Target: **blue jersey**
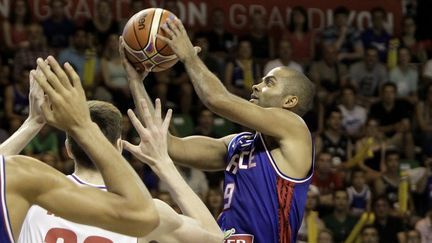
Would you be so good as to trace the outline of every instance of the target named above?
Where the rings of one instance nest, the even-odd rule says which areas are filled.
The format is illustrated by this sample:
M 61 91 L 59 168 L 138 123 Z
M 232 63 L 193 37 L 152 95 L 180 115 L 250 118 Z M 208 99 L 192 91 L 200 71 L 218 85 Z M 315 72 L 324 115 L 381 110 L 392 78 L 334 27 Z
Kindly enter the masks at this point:
M 6 203 L 6 184 L 5 166 L 4 157 L 0 155 L 0 208 L 0 221 L 1 219 L 0 226 L 0 242 L 3 243 L 13 243 L 14 241 L 12 231 L 9 218 L 8 209 Z
M 241 133 L 234 137 L 230 143 L 228 149 L 227 165 L 225 170 L 224 191 L 224 209 L 219 217 L 218 222 L 225 235 L 225 243 L 235 243 L 239 242 L 246 243 L 295 243 L 297 234 L 302 221 L 308 188 L 313 174 L 313 162 L 309 173 L 303 180 L 293 179 L 285 175 L 279 170 L 270 153 L 267 149 L 261 134 Z

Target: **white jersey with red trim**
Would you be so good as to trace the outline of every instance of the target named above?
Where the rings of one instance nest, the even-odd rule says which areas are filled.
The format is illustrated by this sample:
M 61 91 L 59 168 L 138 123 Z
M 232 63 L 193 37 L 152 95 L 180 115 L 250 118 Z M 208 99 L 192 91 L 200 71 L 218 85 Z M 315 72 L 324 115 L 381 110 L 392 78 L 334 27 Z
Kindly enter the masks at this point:
M 24 221 L 18 241 L 18 243 L 136 243 L 138 242 L 137 238 L 123 235 L 95 227 L 75 223 L 56 216 L 43 208 L 33 205 L 29 210 Z M 67 177 L 79 185 L 96 187 L 106 191 L 105 186 L 89 184 L 81 180 L 75 175 L 71 175 Z M 77 205 L 77 207 L 83 207 L 86 205 Z

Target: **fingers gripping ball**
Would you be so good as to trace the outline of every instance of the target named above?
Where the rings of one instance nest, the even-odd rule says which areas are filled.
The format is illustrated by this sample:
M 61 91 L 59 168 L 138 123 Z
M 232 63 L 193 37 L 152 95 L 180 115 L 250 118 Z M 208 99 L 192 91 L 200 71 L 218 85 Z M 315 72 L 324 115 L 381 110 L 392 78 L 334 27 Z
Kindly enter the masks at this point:
M 157 34 L 165 36 L 165 33 L 161 27 L 169 19 L 173 20 L 177 18 L 175 15 L 168 11 L 160 8 L 148 8 L 137 13 L 131 17 L 125 26 L 122 34 L 125 44 L 125 55 L 130 62 L 138 69 L 156 72 L 162 71 L 171 67 L 179 60 L 167 43 L 157 37 Z

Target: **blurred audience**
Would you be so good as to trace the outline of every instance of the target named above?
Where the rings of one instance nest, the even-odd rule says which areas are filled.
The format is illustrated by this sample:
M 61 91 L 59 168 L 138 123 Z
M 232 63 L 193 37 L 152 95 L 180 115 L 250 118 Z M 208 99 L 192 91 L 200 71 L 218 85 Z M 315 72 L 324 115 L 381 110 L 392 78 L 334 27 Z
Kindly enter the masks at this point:
M 363 61 L 360 61 L 352 65 L 349 70 L 349 74 L 351 82 L 357 88 L 358 92 L 362 99 L 362 102 L 369 105 L 376 101 L 376 96 L 377 98 L 379 88 L 383 83 L 388 81 L 388 74 L 386 68 L 383 64 L 379 62 L 377 49 L 371 47 L 366 50 L 365 55 Z
M 4 38 L 4 42 L 7 48 L 12 51 L 15 51 L 21 48 L 28 47 L 30 37 L 27 28 L 29 27 L 31 20 L 31 14 L 29 6 L 27 0 L 18 0 L 14 1 L 11 1 L 10 12 L 9 18 L 3 21 L 2 28 Z
M 366 49 L 371 47 L 375 48 L 378 52 L 378 57 L 381 62 L 386 63 L 387 61 L 387 51 L 389 42 L 391 37 L 385 29 L 384 24 L 387 17 L 387 13 L 384 9 L 380 7 L 375 7 L 370 12 L 371 16 L 371 20 L 372 26 L 362 32 L 361 36 L 363 45 Z
M 340 88 L 347 83 L 348 71 L 347 66 L 338 61 L 337 56 L 337 51 L 336 47 L 332 44 L 325 44 L 322 49 L 323 54 L 321 60 L 313 62 L 310 68 L 309 75 L 310 79 L 316 84 L 317 88 L 317 96 L 327 104 L 331 104 L 334 102 Z
M 75 23 L 66 16 L 65 9 L 67 2 L 63 0 L 52 0 L 49 2 L 50 8 L 50 13 L 49 17 L 42 22 L 43 31 L 47 39 L 47 43 L 49 47 L 58 50 L 69 47 L 69 40 L 73 34 L 75 30 Z
M 225 77 L 224 81 L 225 85 L 230 91 L 239 96 L 249 100 L 250 96 L 252 92 L 252 86 L 257 83 L 258 79 L 262 77 L 261 74 L 259 65 L 256 62 L 252 55 L 252 46 L 249 40 L 239 40 L 238 48 L 235 59 L 232 61 L 227 63 L 225 70 Z
M 315 55 L 315 33 L 311 30 L 310 30 L 307 12 L 305 8 L 301 6 L 296 6 L 292 8 L 289 22 L 288 31 L 283 35 L 282 39 L 287 39 L 291 45 L 293 51 L 292 54 L 292 58 L 295 62 L 299 63 L 304 67 L 309 66 L 313 59 Z
M 276 59 L 271 60 L 267 62 L 264 68 L 264 75 L 265 75 L 271 70 L 277 67 L 281 67 L 282 66 L 290 68 L 299 72 L 303 72 L 303 70 L 302 66 L 298 63 L 292 60 L 292 49 L 291 44 L 289 41 L 285 40 L 281 40 L 279 43 L 277 51 L 278 55 L 278 58 Z
M 337 57 L 339 61 L 341 61 L 346 64 L 350 64 L 361 59 L 363 55 L 363 45 L 361 40 L 360 33 L 353 27 L 349 25 L 348 18 L 350 12 L 347 8 L 343 6 L 339 6 L 333 10 L 333 19 L 334 25 L 327 28 L 323 31 L 322 36 L 324 44 L 334 44 L 338 53 Z

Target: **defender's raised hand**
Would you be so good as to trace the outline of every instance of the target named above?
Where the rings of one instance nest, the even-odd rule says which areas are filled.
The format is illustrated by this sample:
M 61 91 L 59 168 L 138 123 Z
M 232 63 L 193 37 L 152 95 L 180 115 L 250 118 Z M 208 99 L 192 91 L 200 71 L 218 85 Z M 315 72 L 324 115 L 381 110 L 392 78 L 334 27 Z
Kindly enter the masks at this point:
M 48 97 L 50 102 L 46 100 L 41 106 L 42 112 L 46 120 L 49 124 L 67 132 L 72 131 L 77 128 L 85 126 L 91 122 L 89 111 L 86 101 L 85 93 L 82 87 L 80 78 L 69 63 L 66 63 L 63 70 L 56 60 L 51 56 L 49 56 L 46 63 L 42 58 L 37 58 L 37 64 L 41 71 L 32 71 L 31 74 L 43 90 Z
M 30 87 L 29 94 L 29 119 L 35 120 L 38 124 L 43 124 L 46 123 L 41 110 L 41 106 L 44 102 L 44 93 L 42 89 L 39 85 L 34 78 L 32 74 L 29 74 Z
M 150 113 L 147 102 L 142 98 L 141 105 L 138 107 L 144 114 L 143 118 L 146 126 L 145 128 L 138 119 L 133 111 L 129 109 L 128 114 L 132 123 L 140 137 L 140 144 L 136 146 L 131 144 L 127 141 L 123 141 L 124 148 L 130 152 L 139 159 L 149 165 L 157 173 L 162 170 L 165 166 L 174 165 L 168 155 L 167 140 L 167 135 L 172 113 L 171 109 L 168 110 L 165 119 L 162 119 L 161 112 L 161 103 L 159 99 L 156 100 L 156 107 L 154 116 Z
M 173 20 L 168 19 L 166 24 L 162 25 L 162 28 L 168 37 L 165 37 L 159 34 L 158 33 L 157 37 L 168 43 L 171 48 L 178 57 L 180 61 L 185 62 L 191 57 L 196 56 L 200 49 L 199 47 L 195 47 L 193 46 L 183 25 L 180 20 L 177 18 Z

